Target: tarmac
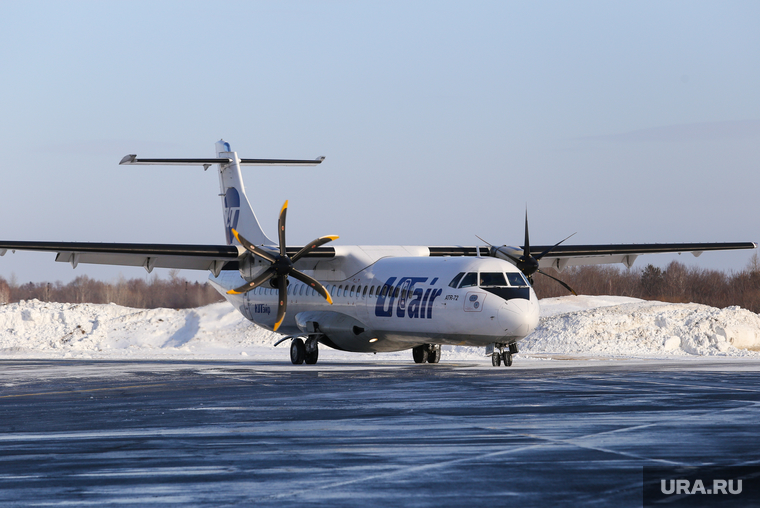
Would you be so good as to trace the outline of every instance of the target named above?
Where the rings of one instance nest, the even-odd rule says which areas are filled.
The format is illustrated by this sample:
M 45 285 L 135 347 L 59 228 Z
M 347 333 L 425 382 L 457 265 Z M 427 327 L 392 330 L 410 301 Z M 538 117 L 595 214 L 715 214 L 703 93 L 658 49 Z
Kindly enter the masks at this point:
M 0 503 L 4 506 L 245 506 L 253 504 L 267 506 L 642 506 L 642 466 L 756 465 L 760 448 L 760 361 L 749 359 L 651 360 L 568 357 L 522 358 L 518 354 L 512 367 L 491 368 L 490 361 L 415 365 L 398 361 L 322 362 L 312 366 L 292 366 L 289 361 L 197 361 L 0 360 Z

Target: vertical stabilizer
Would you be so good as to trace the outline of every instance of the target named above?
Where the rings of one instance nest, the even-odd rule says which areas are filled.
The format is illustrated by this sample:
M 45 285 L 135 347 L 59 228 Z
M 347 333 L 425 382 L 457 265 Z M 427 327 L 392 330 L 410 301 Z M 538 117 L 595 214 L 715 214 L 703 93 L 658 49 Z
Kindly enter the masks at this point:
M 238 243 L 231 230 L 235 229 L 246 239 L 255 245 L 274 245 L 275 243 L 265 235 L 252 209 L 246 194 L 240 169 L 240 160 L 235 152 L 231 151 L 230 144 L 221 139 L 215 145 L 218 158 L 228 158 L 232 162 L 219 165 L 220 189 L 221 193 L 224 218 L 226 243 L 230 245 Z

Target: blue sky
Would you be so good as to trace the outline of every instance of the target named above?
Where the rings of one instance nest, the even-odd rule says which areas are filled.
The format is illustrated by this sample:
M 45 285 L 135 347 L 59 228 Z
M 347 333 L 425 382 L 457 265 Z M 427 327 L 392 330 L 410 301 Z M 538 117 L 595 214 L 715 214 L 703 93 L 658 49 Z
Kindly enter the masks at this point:
M 551 244 L 576 231 L 571 243 L 758 241 L 760 136 L 760 2 L 187 2 L 71 2 L 7 1 L 0 4 L 0 176 L 0 237 L 9 240 L 32 240 L 222 244 L 224 240 L 217 175 L 193 167 L 117 166 L 126 153 L 158 157 L 213 156 L 213 142 L 224 137 L 242 157 L 328 157 L 319 168 L 244 168 L 249 197 L 266 231 L 273 237 L 279 207 L 289 198 L 288 243 L 296 246 L 321 235 L 338 234 L 342 244 L 474 245 L 476 234 L 493 243 L 521 244 L 526 205 L 534 244 Z M 144 270 L 53 263 L 53 254 L 18 253 L 0 258 L 0 276 L 20 281 L 67 280 L 84 273 L 97 278 L 144 277 Z M 744 252 L 699 257 L 650 256 L 637 262 L 663 265 L 675 258 L 707 268 L 742 269 L 752 253 Z M 184 276 L 203 279 L 207 274 L 183 272 Z

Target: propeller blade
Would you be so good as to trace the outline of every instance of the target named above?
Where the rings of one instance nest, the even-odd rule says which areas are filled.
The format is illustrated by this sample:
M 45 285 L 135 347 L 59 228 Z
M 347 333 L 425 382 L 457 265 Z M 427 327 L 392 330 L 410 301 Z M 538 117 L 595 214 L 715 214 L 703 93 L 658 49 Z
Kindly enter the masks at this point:
M 295 263 L 299 259 L 310 252 L 322 245 L 331 241 L 335 240 L 339 238 L 338 236 L 324 236 L 315 240 L 304 247 L 294 255 L 291 259 L 292 263 Z
M 252 244 L 235 230 L 236 229 L 231 229 L 232 233 L 241 245 L 248 250 L 258 256 L 272 263 L 275 263 L 275 258 L 272 253 L 257 246 Z
M 544 256 L 553 250 L 558 246 L 576 234 L 577 233 L 573 233 L 553 246 L 543 252 L 537 256 L 535 256 L 535 259 L 539 260 Z
M 313 288 L 322 296 L 332 305 L 333 303 L 332 299 L 329 293 L 323 285 L 315 279 L 297 270 L 293 269 L 290 273 L 290 277 L 291 276 Z
M 279 240 L 280 256 L 284 257 L 287 255 L 286 252 L 285 226 L 288 203 L 288 201 L 286 200 L 281 210 L 278 221 L 278 234 Z
M 277 280 L 278 286 L 278 306 L 277 310 L 276 321 L 273 327 L 273 331 L 277 331 L 284 319 L 286 311 L 287 305 L 287 276 L 278 276 Z
M 498 248 L 497 251 L 501 253 L 516 263 L 519 262 L 519 258 L 514 256 L 505 250 L 503 250 L 500 248 Z
M 573 295 L 578 296 L 576 292 L 567 284 L 559 279 L 548 274 L 540 270 L 538 270 L 538 274 L 539 273 L 550 278 L 554 280 L 560 284 L 572 293 Z
M 524 258 L 527 259 L 530 255 L 529 231 L 528 224 L 528 218 L 527 209 L 526 207 L 525 220 L 525 228 L 524 251 Z
M 237 288 L 231 290 L 226 293 L 228 294 L 242 294 L 247 292 L 257 287 L 271 279 L 275 274 L 275 269 L 271 267 L 254 279 L 246 284 Z

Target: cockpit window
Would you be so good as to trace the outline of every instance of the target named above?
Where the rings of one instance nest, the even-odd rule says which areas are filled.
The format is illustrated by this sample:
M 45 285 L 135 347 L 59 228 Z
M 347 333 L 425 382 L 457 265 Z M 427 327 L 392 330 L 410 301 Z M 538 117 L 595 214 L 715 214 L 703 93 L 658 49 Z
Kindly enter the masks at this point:
M 525 279 L 522 273 L 519 272 L 515 273 L 507 273 L 507 277 L 511 286 L 528 286 L 529 284 Z
M 457 287 L 461 279 L 464 275 L 465 272 L 461 272 L 455 276 L 449 284 L 450 287 L 455 288 Z
M 477 277 L 477 273 L 471 272 L 464 276 L 460 285 L 460 288 L 470 287 L 477 286 L 478 282 Z
M 500 287 L 507 286 L 506 280 L 504 274 L 500 272 L 482 272 L 478 275 L 480 276 L 480 281 L 479 285 L 482 287 L 493 287 L 495 286 Z

